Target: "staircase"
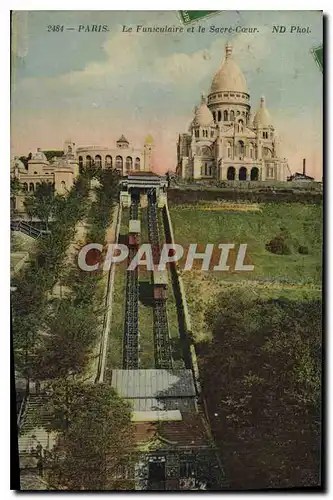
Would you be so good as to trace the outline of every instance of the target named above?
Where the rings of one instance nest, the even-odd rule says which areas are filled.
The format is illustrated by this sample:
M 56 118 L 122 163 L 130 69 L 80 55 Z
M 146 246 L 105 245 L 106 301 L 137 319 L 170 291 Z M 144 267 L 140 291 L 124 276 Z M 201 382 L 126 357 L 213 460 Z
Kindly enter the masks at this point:
M 31 225 L 24 221 L 11 221 L 10 225 L 11 231 L 19 231 L 35 239 L 37 239 L 41 236 L 45 234 L 47 234 L 51 231 L 37 229 L 37 228 Z

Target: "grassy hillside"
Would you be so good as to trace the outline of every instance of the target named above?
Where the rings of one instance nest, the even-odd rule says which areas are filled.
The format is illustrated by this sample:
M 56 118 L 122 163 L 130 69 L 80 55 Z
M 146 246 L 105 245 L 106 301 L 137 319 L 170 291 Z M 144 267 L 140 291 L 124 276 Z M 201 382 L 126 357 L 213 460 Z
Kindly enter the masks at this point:
M 254 295 L 263 299 L 284 297 L 296 300 L 309 300 L 321 295 L 322 242 L 322 206 L 311 204 L 241 204 L 221 203 L 202 204 L 187 206 L 170 206 L 170 210 L 176 242 L 186 247 L 191 243 L 198 243 L 201 252 L 207 243 L 213 243 L 217 248 L 213 255 L 214 265 L 219 261 L 219 251 L 217 245 L 221 243 L 235 243 L 235 251 L 231 250 L 227 264 L 231 266 L 229 271 L 219 272 L 213 271 L 211 266 L 209 271 L 201 271 L 201 260 L 192 271 L 182 271 L 185 286 L 191 314 L 196 328 L 196 339 L 200 340 L 209 334 L 204 320 L 207 307 L 216 294 L 226 288 L 249 288 Z M 286 255 L 277 255 L 267 250 L 266 245 L 271 239 L 282 234 L 286 238 L 290 252 Z M 235 259 L 240 243 L 247 243 L 247 249 L 245 263 L 254 265 L 254 271 L 240 272 L 234 270 Z M 298 253 L 301 246 L 307 248 L 308 254 Z M 179 267 L 183 268 L 184 258 Z
M 207 205 L 202 206 L 198 205 L 189 207 L 171 207 L 171 215 L 175 234 L 176 242 L 186 246 L 193 242 L 202 245 L 209 243 L 217 244 L 222 243 L 235 243 L 237 253 L 239 243 L 247 243 L 247 258 L 246 263 L 254 264 L 254 270 L 250 272 L 234 272 L 233 265 L 235 252 L 231 251 L 229 262 L 231 271 L 221 272 L 215 272 L 216 277 L 229 280 L 264 279 L 293 282 L 306 282 L 317 284 L 321 283 L 322 209 L 322 205 L 286 204 L 269 204 L 257 205 L 258 210 L 251 210 L 251 204 L 248 210 L 231 210 L 229 203 L 226 210 L 218 210 L 212 204 L 210 209 Z M 278 255 L 270 253 L 265 247 L 267 243 L 282 232 L 286 235 L 292 252 L 288 255 Z M 307 247 L 308 255 L 303 255 L 298 252 L 300 246 Z

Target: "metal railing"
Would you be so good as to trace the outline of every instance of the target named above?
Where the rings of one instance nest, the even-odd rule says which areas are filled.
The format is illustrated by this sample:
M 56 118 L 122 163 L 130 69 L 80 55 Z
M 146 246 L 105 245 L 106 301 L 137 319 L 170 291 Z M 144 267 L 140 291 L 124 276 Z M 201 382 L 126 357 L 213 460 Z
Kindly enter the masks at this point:
M 51 231 L 38 229 L 32 225 L 31 225 L 24 221 L 11 221 L 10 225 L 10 229 L 13 231 L 19 231 L 33 238 L 37 239 L 42 235 L 50 233 L 50 232 Z

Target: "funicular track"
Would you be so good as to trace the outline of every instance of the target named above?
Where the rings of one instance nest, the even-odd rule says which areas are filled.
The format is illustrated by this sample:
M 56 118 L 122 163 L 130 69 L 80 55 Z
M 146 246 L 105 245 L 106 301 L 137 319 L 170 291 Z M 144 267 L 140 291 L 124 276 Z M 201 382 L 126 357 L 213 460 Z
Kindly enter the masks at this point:
M 156 369 L 172 369 L 172 359 L 167 316 L 166 305 L 164 300 L 154 299 L 154 324 L 155 362 Z M 158 265 L 161 253 L 157 214 L 156 202 L 154 199 L 154 191 L 148 193 L 148 227 L 149 241 L 152 247 L 153 265 Z
M 124 334 L 123 357 L 123 369 L 139 369 L 139 344 L 138 321 L 138 303 L 139 295 L 138 272 L 137 268 L 134 270 L 127 270 L 126 274 L 126 296 L 125 317 Z M 130 219 L 138 219 L 138 202 L 133 199 L 130 210 Z M 132 261 L 136 252 L 136 248 L 129 248 L 128 263 Z

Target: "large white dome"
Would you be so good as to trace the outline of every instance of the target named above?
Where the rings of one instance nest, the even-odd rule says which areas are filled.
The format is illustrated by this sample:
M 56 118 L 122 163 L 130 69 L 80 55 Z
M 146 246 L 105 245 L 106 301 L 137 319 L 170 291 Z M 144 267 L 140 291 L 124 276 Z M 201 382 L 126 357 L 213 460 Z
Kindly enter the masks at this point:
M 223 91 L 234 91 L 238 92 L 247 93 L 247 89 L 246 80 L 241 70 L 231 57 L 232 51 L 231 45 L 226 44 L 226 53 L 224 61 L 220 69 L 216 73 L 213 79 L 211 86 L 211 93 Z

